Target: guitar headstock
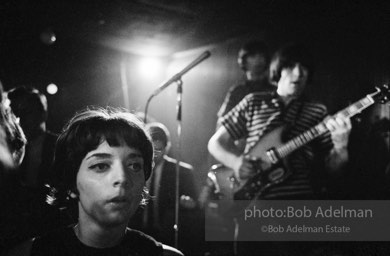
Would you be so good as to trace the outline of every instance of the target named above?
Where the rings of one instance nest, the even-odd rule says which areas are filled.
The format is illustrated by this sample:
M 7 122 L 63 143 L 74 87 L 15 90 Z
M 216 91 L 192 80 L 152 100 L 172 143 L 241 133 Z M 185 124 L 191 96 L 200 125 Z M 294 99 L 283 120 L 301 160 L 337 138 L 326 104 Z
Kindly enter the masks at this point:
M 390 89 L 388 84 L 384 84 L 384 85 L 378 87 L 374 87 L 376 88 L 376 92 L 375 92 L 371 94 L 370 95 L 374 100 L 383 104 L 389 101 L 390 99 Z

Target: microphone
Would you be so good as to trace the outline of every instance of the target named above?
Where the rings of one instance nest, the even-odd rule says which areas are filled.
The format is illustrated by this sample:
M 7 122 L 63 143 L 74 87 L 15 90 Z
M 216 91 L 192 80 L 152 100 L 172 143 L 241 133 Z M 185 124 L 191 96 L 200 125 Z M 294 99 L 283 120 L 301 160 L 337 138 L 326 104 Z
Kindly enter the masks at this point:
M 208 51 L 203 52 L 198 58 L 193 61 L 188 65 L 181 71 L 166 81 L 161 84 L 152 94 L 150 97 L 151 98 L 157 95 L 172 83 L 179 80 L 182 76 L 190 70 L 201 62 L 210 57 L 211 53 Z

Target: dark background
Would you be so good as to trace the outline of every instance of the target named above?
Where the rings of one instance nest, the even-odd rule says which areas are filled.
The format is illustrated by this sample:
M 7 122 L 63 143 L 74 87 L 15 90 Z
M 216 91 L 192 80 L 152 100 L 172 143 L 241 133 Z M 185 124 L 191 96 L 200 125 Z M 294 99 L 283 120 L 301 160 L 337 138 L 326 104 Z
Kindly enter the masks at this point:
M 129 108 L 135 111 L 144 111 L 146 100 L 153 90 L 169 77 L 166 73 L 154 76 L 147 82 L 143 82 L 136 74 L 136 62 L 142 55 L 149 54 L 146 45 L 157 45 L 164 49 L 159 56 L 167 63 L 174 64 L 174 73 L 179 71 L 204 51 L 209 50 L 212 56 L 183 77 L 184 88 L 183 107 L 183 126 L 181 159 L 195 166 L 199 183 L 203 182 L 206 173 L 212 162 L 208 155 L 206 145 L 215 128 L 216 113 L 229 87 L 244 78 L 236 62 L 238 49 L 247 39 L 263 39 L 273 51 L 291 40 L 305 43 L 316 59 L 316 71 L 309 92 L 313 97 L 325 102 L 331 113 L 372 91 L 375 86 L 389 82 L 390 54 L 389 46 L 390 32 L 390 1 L 300 1 L 252 0 L 245 1 L 187 0 L 159 1 L 155 0 L 71 1 L 51 1 L 3 0 L 0 5 L 0 78 L 6 89 L 21 85 L 32 85 L 44 92 L 48 83 L 55 83 L 59 88 L 57 95 L 48 95 L 49 111 L 48 129 L 58 133 L 64 124 L 76 111 L 89 105 L 125 107 L 122 90 L 120 67 L 125 62 L 130 103 Z M 151 102 L 149 113 L 156 119 L 166 124 L 171 131 L 173 143 L 172 155 L 177 155 L 175 111 L 176 95 L 175 85 L 172 85 Z M 389 105 L 375 108 L 374 119 L 389 115 Z M 54 44 L 49 44 L 42 36 L 54 33 L 57 39 Z M 372 115 L 363 119 L 372 119 Z

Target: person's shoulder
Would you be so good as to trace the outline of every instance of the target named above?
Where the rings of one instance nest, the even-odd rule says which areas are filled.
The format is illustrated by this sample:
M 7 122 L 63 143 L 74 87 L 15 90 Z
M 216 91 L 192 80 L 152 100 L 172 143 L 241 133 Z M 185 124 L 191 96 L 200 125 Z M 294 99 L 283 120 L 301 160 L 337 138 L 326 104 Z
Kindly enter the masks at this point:
M 148 235 L 141 231 L 135 229 L 127 228 L 126 231 L 126 238 L 132 240 L 130 241 L 134 241 L 134 240 L 141 243 L 150 245 L 162 248 L 162 244 L 153 238 L 152 236 Z
M 247 88 L 246 84 L 242 83 L 240 83 L 238 84 L 233 85 L 229 88 L 228 92 L 230 93 L 234 93 L 239 91 L 244 90 Z
M 44 235 L 34 238 L 32 246 L 32 250 L 36 249 L 41 250 L 42 248 L 46 248 L 45 250 L 53 251 L 57 250 L 63 246 L 60 245 L 62 245 L 64 241 L 68 241 L 72 238 L 73 232 L 73 228 L 69 226 L 70 227 L 63 227 L 49 232 Z
M 305 104 L 307 107 L 308 108 L 313 111 L 318 112 L 326 113 L 327 112 L 327 108 L 326 105 L 321 102 L 317 100 L 309 99 L 305 99 Z
M 159 242 L 152 237 L 138 230 L 128 228 L 126 231 L 126 238 L 130 240 L 132 244 L 138 244 L 136 245 L 147 253 L 145 255 L 152 255 L 175 256 L 183 256 L 183 253 L 177 249 L 173 247 Z
M 243 97 L 251 93 L 258 93 L 256 92 L 263 93 L 268 93 L 276 90 L 275 89 L 274 86 L 268 83 L 268 81 L 264 81 L 259 83 L 251 83 L 250 81 L 246 81 L 246 83 L 242 84 L 235 85 L 229 88 L 228 93 L 229 94 L 233 96 L 239 96 Z
M 152 237 L 138 230 L 127 228 L 125 238 L 124 242 L 125 240 L 129 241 L 129 245 L 135 246 L 138 248 L 133 248 L 137 251 L 143 255 L 162 255 L 163 253 L 163 245 Z
M 246 102 L 255 101 L 268 101 L 274 99 L 272 98 L 276 98 L 276 93 L 273 91 L 260 91 L 258 92 L 253 92 L 245 96 L 244 100 L 248 101 Z
M 15 255 L 54 255 L 54 254 L 58 255 L 58 250 L 62 251 L 61 250 L 63 242 L 68 239 L 67 236 L 71 231 L 68 230 L 71 228 L 63 228 L 51 231 L 44 235 L 27 240 L 10 250 L 6 255 L 10 256 Z

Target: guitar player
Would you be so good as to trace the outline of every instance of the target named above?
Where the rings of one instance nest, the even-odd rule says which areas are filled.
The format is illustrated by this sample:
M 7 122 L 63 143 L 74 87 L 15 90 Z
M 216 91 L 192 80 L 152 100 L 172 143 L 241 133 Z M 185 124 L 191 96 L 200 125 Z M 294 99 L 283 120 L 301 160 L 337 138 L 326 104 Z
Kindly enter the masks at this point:
M 219 119 L 221 126 L 211 138 L 208 144 L 208 150 L 214 157 L 224 165 L 232 169 L 237 180 L 246 180 L 256 174 L 256 156 L 248 154 L 252 148 L 271 132 L 281 126 L 286 127 L 280 135 L 283 140 L 288 140 L 302 133 L 320 122 L 327 117 L 327 110 L 324 105 L 310 100 L 305 95 L 305 88 L 310 85 L 313 74 L 313 61 L 303 45 L 297 44 L 290 44 L 277 51 L 270 62 L 270 82 L 276 86 L 276 92 L 268 94 L 260 93 L 252 93 L 248 95 L 233 109 Z M 286 158 L 287 165 L 292 174 L 282 182 L 271 186 L 261 194 L 260 199 L 315 199 L 316 195 L 312 178 L 320 170 L 314 166 L 322 166 L 328 175 L 337 175 L 343 170 L 343 166 L 348 162 L 348 153 L 347 149 L 349 136 L 351 129 L 350 119 L 337 117 L 328 119 L 325 123 L 328 131 L 294 152 Z M 233 142 L 244 137 L 246 141 L 245 149 L 242 155 Z

